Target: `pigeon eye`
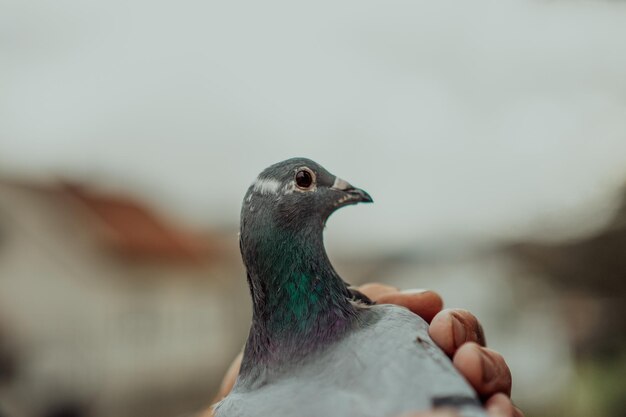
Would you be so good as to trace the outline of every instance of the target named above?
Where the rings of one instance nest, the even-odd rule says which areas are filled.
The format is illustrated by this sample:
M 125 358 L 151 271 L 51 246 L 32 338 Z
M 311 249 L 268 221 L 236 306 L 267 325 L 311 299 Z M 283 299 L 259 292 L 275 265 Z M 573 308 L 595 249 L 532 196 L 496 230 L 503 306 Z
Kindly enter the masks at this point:
M 312 185 L 314 181 L 313 173 L 307 169 L 301 169 L 296 173 L 295 180 L 298 187 L 302 189 L 309 189 Z

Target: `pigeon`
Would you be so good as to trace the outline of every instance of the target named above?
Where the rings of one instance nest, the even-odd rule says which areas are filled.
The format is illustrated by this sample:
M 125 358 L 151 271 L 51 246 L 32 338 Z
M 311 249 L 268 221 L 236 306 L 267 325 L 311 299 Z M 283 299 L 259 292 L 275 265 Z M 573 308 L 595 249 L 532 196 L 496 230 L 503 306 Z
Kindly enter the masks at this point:
M 437 407 L 451 407 L 464 417 L 487 417 L 475 391 L 455 369 L 450 360 L 429 338 L 427 322 L 404 307 L 392 305 L 378 305 L 348 285 L 333 268 L 324 247 L 323 232 L 328 218 L 336 210 L 344 206 L 373 201 L 368 193 L 333 175 L 314 161 L 304 158 L 293 158 L 275 164 L 264 170 L 248 189 L 242 205 L 239 241 L 253 305 L 252 321 L 239 374 L 231 393 L 214 406 L 215 417 L 394 417 L 409 412 L 430 410 Z

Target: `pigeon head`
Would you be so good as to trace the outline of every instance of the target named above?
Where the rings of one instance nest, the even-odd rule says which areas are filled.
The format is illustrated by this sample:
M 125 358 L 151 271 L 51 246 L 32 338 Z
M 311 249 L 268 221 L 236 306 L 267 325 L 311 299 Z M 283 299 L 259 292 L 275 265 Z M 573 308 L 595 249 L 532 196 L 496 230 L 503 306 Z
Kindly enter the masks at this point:
M 333 212 L 341 207 L 362 202 L 373 202 L 369 194 L 330 173 L 314 161 L 303 158 L 294 158 L 270 166 L 261 173 L 247 191 L 242 207 L 240 231 L 240 249 L 245 266 L 253 303 L 253 323 L 247 348 L 257 360 L 260 354 L 274 355 L 278 346 L 283 346 L 282 351 L 304 352 L 316 344 L 308 341 L 330 340 L 348 327 L 354 315 L 354 308 L 350 302 L 355 295 L 332 267 L 323 245 L 323 230 L 327 219 Z
M 242 212 L 242 220 L 258 217 L 284 227 L 301 227 L 306 224 L 313 224 L 324 225 L 328 217 L 337 209 L 348 205 L 373 201 L 369 194 L 363 190 L 355 187 L 346 181 L 330 173 L 320 165 L 310 159 L 302 158 L 293 158 L 270 166 L 261 173 L 250 187 L 245 197 Z

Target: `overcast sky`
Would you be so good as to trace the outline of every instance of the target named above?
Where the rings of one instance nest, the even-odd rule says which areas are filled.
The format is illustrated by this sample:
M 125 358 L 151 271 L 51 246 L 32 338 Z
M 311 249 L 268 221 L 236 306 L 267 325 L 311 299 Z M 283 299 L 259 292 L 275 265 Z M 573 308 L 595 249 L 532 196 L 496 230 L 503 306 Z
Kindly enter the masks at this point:
M 271 163 L 293 156 L 307 156 L 373 194 L 375 205 L 344 209 L 328 224 L 333 242 L 398 244 L 512 237 L 542 230 L 546 234 L 573 230 L 571 224 L 589 228 L 606 218 L 611 196 L 626 178 L 626 2 L 530 1 L 346 1 L 284 2 L 138 1 L 0 0 L 0 172 L 77 177 L 140 194 L 167 211 L 196 224 L 237 223 L 242 195 L 257 173 Z

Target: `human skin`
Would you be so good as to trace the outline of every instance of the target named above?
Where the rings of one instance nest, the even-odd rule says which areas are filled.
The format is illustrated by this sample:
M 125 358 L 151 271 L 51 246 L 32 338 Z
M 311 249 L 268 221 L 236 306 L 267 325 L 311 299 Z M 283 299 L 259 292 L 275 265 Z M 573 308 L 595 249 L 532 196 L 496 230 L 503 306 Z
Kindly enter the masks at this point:
M 401 291 L 391 286 L 375 283 L 370 283 L 357 288 L 361 292 L 379 304 L 393 304 L 404 306 L 430 323 L 429 333 L 434 342 L 452 359 L 454 365 L 473 387 L 483 401 L 489 417 L 523 417 L 523 413 L 513 405 L 510 398 L 512 381 L 510 371 L 502 356 L 495 351 L 487 348 L 483 329 L 476 317 L 467 310 L 457 309 L 443 309 L 443 301 L 436 292 L 424 290 L 409 290 Z M 235 359 L 226 373 L 214 401 L 219 401 L 231 391 L 238 375 L 242 357 L 241 352 Z M 431 411 L 405 414 L 398 417 L 459 417 L 453 410 L 441 409 Z M 213 412 L 210 408 L 202 417 L 212 417 Z

